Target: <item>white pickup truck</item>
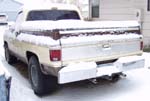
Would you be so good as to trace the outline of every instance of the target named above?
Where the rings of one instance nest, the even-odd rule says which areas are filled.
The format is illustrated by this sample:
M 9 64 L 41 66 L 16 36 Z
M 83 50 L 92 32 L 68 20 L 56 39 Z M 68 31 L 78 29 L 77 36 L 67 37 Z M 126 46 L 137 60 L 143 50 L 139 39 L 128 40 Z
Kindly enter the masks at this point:
M 84 21 L 77 7 L 72 5 L 62 4 L 42 4 L 44 5 L 29 6 L 25 6 L 19 11 L 17 19 L 15 25 L 8 28 L 5 32 L 4 36 L 4 40 L 5 56 L 8 63 L 16 62 L 17 58 L 21 60 L 28 64 L 29 78 L 33 89 L 36 94 L 41 95 L 51 91 L 55 90 L 58 84 L 63 84 L 82 80 L 91 79 L 107 76 L 112 77 L 121 76 L 122 72 L 130 70 L 144 67 L 144 59 L 141 57 L 143 48 L 143 38 L 140 29 L 139 24 L 135 21 Z

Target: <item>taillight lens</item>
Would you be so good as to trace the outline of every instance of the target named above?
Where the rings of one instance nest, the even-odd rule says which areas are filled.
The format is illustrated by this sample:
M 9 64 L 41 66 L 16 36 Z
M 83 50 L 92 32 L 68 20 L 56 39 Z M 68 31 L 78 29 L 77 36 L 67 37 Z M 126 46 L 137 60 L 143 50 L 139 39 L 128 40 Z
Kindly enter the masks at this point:
M 61 59 L 61 50 L 50 50 L 50 60 L 53 61 L 60 61 Z
M 143 50 L 144 45 L 143 47 L 143 41 L 141 41 L 140 45 L 140 49 Z

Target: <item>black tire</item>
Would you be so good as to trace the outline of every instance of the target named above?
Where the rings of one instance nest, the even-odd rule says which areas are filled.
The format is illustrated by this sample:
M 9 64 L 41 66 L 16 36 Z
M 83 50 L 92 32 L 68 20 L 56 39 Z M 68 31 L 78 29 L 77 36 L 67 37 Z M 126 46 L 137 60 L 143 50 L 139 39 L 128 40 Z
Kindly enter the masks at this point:
M 10 64 L 15 63 L 17 60 L 17 58 L 10 53 L 9 49 L 7 44 L 4 45 L 5 53 L 5 57 L 6 61 Z
M 32 88 L 33 89 L 35 94 L 39 96 L 41 96 L 52 92 L 55 91 L 58 85 L 57 82 L 57 78 L 53 76 L 48 75 L 44 75 L 41 71 L 39 62 L 37 58 L 35 57 L 37 56 L 31 56 L 29 60 L 28 66 L 28 70 L 29 78 Z
M 112 76 L 112 80 L 110 81 L 114 82 L 117 82 L 120 78 L 120 74 L 113 74 Z

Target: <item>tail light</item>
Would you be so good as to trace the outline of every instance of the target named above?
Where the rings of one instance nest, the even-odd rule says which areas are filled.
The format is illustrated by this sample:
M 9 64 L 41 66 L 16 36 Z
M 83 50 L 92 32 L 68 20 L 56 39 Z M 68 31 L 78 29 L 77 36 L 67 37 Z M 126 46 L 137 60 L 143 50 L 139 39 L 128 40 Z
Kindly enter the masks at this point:
M 49 51 L 50 55 L 50 60 L 53 61 L 60 61 L 61 59 L 61 50 L 51 50 Z
M 144 44 L 143 46 L 143 41 L 141 41 L 140 46 L 140 50 L 143 50 Z

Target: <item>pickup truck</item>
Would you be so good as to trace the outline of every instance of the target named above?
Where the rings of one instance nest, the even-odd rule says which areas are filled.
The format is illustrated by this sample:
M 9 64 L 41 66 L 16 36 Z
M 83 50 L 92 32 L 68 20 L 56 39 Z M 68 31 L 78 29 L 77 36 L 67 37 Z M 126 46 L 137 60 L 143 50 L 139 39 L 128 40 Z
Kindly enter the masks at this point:
M 9 64 L 14 63 L 18 59 L 28 64 L 28 72 L 30 81 L 35 94 L 40 95 L 56 90 L 58 85 L 72 82 L 90 79 L 95 79 L 101 77 L 117 77 L 123 74 L 123 72 L 130 70 L 144 67 L 144 59 L 141 57 L 143 48 L 143 37 L 140 31 L 140 27 L 137 21 L 84 21 L 79 10 L 76 6 L 72 5 L 64 4 L 45 4 L 41 6 L 40 5 L 32 6 L 23 6 L 20 10 L 15 24 L 7 28 L 4 35 L 4 42 L 5 56 L 6 60 Z

